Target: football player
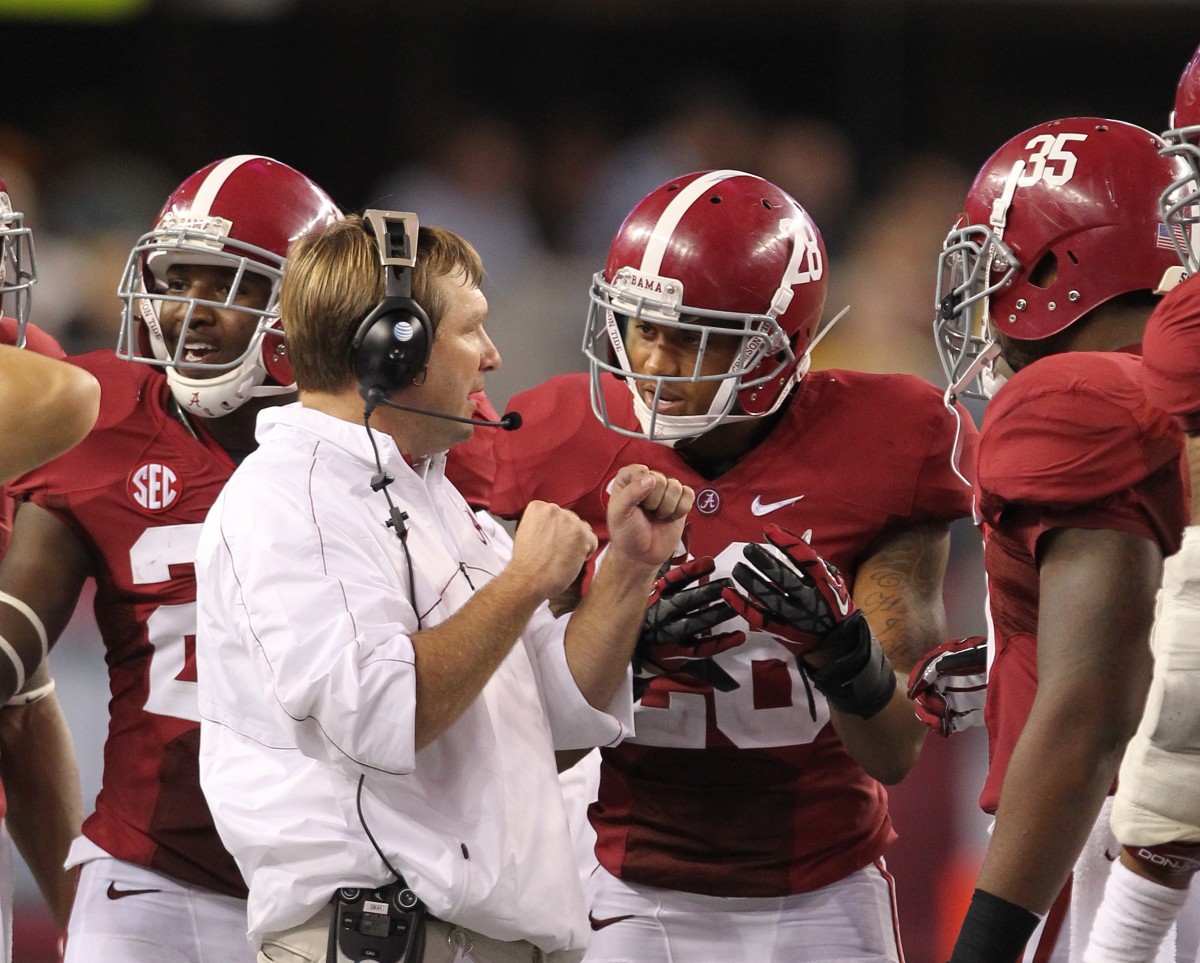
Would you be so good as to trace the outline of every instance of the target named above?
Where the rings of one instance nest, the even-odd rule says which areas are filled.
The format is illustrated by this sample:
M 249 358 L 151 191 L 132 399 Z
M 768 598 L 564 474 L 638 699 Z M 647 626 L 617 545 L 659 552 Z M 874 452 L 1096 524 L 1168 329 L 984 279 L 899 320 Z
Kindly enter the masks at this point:
M 1147 318 L 1164 290 L 1178 281 L 1179 270 L 1158 209 L 1158 193 L 1181 174 L 1181 161 L 1160 156 L 1161 139 L 1138 126 L 1099 118 L 1073 118 L 1041 124 L 1008 141 L 980 168 L 940 257 L 936 336 L 952 390 L 991 394 L 978 443 L 976 510 L 982 518 L 992 637 L 985 718 L 991 762 L 980 802 L 995 818 L 994 831 L 952 957 L 953 963 L 1012 963 L 1013 959 L 1066 961 L 1082 954 L 1115 846 L 1103 808 L 1144 703 L 1150 675 L 1148 637 L 1163 558 L 1177 550 L 1185 513 L 1181 434 L 1166 415 L 1149 405 L 1142 387 L 1139 348 Z
M 1143 343 L 1143 382 L 1149 401 L 1171 414 L 1185 434 L 1186 455 L 1190 470 L 1191 518 L 1179 552 L 1164 561 L 1162 586 L 1151 642 L 1155 666 L 1145 713 L 1122 761 L 1112 814 L 1112 828 L 1122 847 L 1107 884 L 1085 959 L 1100 962 L 1153 960 L 1187 902 L 1192 919 L 1197 897 L 1188 900 L 1188 886 L 1200 863 L 1200 793 L 1196 792 L 1197 778 L 1200 661 L 1196 658 L 1199 634 L 1196 574 L 1200 572 L 1200 377 L 1200 255 L 1196 231 L 1200 216 L 1200 55 L 1198 48 L 1180 78 L 1168 130 L 1163 134 L 1167 154 L 1180 157 L 1187 165 L 1184 176 L 1164 189 L 1160 204 L 1187 279 L 1165 297 L 1149 319 Z M 1180 920 L 1176 957 L 1191 962 L 1196 954 L 1196 934 Z
M 102 789 L 68 860 L 82 869 L 68 930 L 66 961 L 249 960 L 243 881 L 217 835 L 199 787 L 197 761 L 199 732 L 194 663 L 195 541 L 208 509 L 242 456 L 254 447 L 254 421 L 260 408 L 293 400 L 294 389 L 275 309 L 279 281 L 289 241 L 341 215 L 331 199 L 305 175 L 271 158 L 242 154 L 209 164 L 185 180 L 168 199 L 154 226 L 133 248 L 118 291 L 125 309 L 117 351 L 98 351 L 72 359 L 97 377 L 103 389 L 99 422 L 86 440 L 67 454 L 15 480 L 8 489 L 20 499 L 8 554 L 0 568 L 0 632 L 15 652 L 0 668 L 0 699 L 18 689 L 21 670 L 32 670 L 65 626 L 88 578 L 95 580 L 95 614 L 109 670 L 111 700 Z
M 11 960 L 13 879 L 7 838 L 10 834 L 38 883 L 57 925 L 65 931 L 75 885 L 75 873 L 63 869 L 68 848 L 82 822 L 82 803 L 74 748 L 47 663 L 44 659 L 9 702 L 0 705 L 0 815 L 5 819 L 0 825 L 0 959 Z M 0 176 L 0 410 L 6 419 L 0 462 L 0 480 L 6 480 L 56 456 L 82 440 L 94 424 L 99 410 L 99 384 L 90 373 L 63 362 L 64 353 L 56 341 L 28 321 L 32 288 L 37 279 L 32 232 L 14 206 L 4 180 Z M 0 557 L 5 551 L 12 525 L 13 505 L 9 498 L 0 496 Z
M 584 345 L 591 372 L 558 377 L 510 400 L 525 421 L 521 431 L 498 438 L 493 512 L 515 518 L 533 498 L 568 506 L 594 526 L 603 544 L 607 492 L 619 467 L 633 460 L 679 478 L 698 493 L 674 566 L 659 580 L 637 657 L 636 737 L 603 751 L 598 800 L 590 809 L 599 863 L 588 894 L 593 932 L 587 961 L 754 961 L 901 960 L 892 881 L 881 858 L 893 835 L 883 783 L 902 779 L 918 757 L 925 731 L 895 678 L 946 637 L 941 591 L 952 520 L 970 514 L 970 488 L 950 468 L 957 423 L 934 388 L 914 376 L 807 370 L 828 283 L 825 249 L 818 228 L 797 201 L 757 175 L 722 169 L 676 177 L 647 195 L 626 217 L 593 284 Z M 958 410 L 968 456 L 975 440 L 970 416 Z M 820 627 L 808 618 L 812 591 L 823 593 Z

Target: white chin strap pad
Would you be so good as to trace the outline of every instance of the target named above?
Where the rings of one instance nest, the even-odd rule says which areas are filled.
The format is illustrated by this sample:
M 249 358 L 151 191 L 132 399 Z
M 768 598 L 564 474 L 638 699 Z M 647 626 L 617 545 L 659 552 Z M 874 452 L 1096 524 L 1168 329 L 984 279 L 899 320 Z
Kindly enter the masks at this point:
M 1171 842 L 1200 842 L 1200 708 L 1200 525 L 1186 528 L 1182 549 L 1164 562 L 1163 587 L 1159 594 L 1151 645 L 1155 661 L 1152 683 L 1139 729 L 1126 750 L 1120 770 L 1118 788 L 1112 816 L 1112 830 L 1123 844 L 1148 846 Z

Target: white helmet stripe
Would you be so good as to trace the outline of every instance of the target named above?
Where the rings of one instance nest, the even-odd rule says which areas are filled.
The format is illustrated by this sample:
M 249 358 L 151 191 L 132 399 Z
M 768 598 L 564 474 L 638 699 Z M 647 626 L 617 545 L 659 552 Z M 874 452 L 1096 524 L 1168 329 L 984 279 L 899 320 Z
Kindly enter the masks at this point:
M 640 266 L 642 272 L 652 275 L 660 275 L 664 254 L 677 226 L 696 200 L 719 182 L 734 176 L 756 176 L 733 170 L 717 170 L 698 178 L 677 193 L 663 211 L 652 232 Z
M 194 199 L 189 206 L 189 214 L 194 217 L 205 217 L 209 215 L 211 206 L 217 195 L 234 171 L 248 161 L 260 159 L 261 155 L 237 155 L 223 160 L 205 177 Z

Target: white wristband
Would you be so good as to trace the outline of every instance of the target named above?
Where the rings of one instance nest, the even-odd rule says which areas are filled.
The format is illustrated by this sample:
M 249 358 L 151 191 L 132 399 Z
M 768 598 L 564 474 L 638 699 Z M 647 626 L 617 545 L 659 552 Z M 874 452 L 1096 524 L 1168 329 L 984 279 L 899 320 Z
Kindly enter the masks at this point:
M 14 647 L 2 636 L 0 636 L 0 654 L 9 660 L 13 667 L 16 675 L 16 690 L 19 692 L 24 685 L 26 678 L 26 674 L 23 662 Z
M 47 683 L 25 692 L 19 692 L 5 704 L 3 708 L 28 706 L 43 699 L 51 694 L 55 689 L 55 681 L 52 677 Z
M 41 647 L 41 659 L 45 659 L 49 649 L 47 632 L 42 621 L 35 611 L 22 600 L 8 593 L 0 591 L 0 601 L 9 605 L 25 616 L 37 633 Z

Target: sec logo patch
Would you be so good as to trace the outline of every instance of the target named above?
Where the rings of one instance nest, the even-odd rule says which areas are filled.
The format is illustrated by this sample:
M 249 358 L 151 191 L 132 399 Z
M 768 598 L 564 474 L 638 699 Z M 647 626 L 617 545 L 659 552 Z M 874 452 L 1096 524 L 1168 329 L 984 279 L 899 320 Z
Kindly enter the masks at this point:
M 177 502 L 182 492 L 182 485 L 176 472 L 167 465 L 159 463 L 146 463 L 135 469 L 129 476 L 128 489 L 130 497 L 139 506 L 145 510 L 157 513 L 168 509 Z

